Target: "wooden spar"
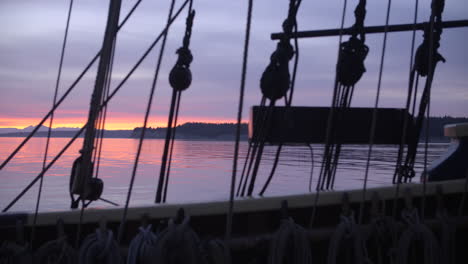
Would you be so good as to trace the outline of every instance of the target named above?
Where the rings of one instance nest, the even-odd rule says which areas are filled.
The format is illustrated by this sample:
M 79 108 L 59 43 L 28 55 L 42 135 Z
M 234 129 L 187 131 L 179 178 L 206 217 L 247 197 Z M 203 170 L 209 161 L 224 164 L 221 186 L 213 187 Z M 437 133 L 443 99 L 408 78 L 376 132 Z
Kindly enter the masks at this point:
M 88 124 L 85 134 L 82 151 L 82 160 L 80 174 L 73 184 L 72 191 L 75 194 L 84 194 L 84 187 L 92 176 L 92 155 L 95 141 L 96 131 L 96 123 L 100 110 L 100 106 L 102 99 L 107 75 L 111 61 L 113 44 L 118 27 L 120 9 L 121 5 L 121 0 L 117 1 L 111 1 L 109 7 L 109 11 L 100 60 L 94 89 L 91 100 L 87 124 Z
M 300 31 L 296 33 L 293 32 L 290 37 L 293 38 L 304 38 L 323 37 L 340 36 L 340 30 L 342 35 L 350 35 L 354 33 L 353 28 L 344 28 L 343 30 L 339 29 L 312 30 L 308 31 Z M 389 25 L 387 31 L 388 32 L 400 32 L 416 30 L 424 30 L 424 28 L 430 24 L 426 23 L 418 23 L 416 24 L 405 24 Z M 449 28 L 468 27 L 468 20 L 454 20 L 450 21 L 442 22 L 442 28 Z M 386 31 L 384 26 L 371 26 L 367 27 L 363 27 L 366 34 L 377 33 L 382 33 Z M 283 33 L 271 33 L 271 40 L 277 40 L 283 38 Z

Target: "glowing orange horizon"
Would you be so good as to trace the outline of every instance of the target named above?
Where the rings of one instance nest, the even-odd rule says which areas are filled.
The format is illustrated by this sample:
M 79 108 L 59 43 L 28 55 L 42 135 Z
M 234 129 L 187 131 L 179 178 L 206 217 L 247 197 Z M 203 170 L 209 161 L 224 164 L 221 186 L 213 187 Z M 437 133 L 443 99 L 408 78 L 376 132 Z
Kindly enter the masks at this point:
M 142 118 L 131 118 L 127 117 L 123 118 L 114 117 L 106 122 L 105 129 L 110 130 L 128 130 L 143 126 L 143 122 Z M 0 117 L 0 128 L 13 128 L 22 129 L 29 126 L 35 126 L 42 120 L 38 118 L 16 118 Z M 80 128 L 84 125 L 86 118 L 78 118 L 58 117 L 54 119 L 53 128 L 63 127 L 70 128 Z M 181 117 L 178 121 L 179 125 L 184 123 L 191 122 L 216 123 L 234 123 L 237 121 L 233 119 L 219 119 L 208 117 Z M 150 127 L 167 127 L 167 118 L 156 118 L 156 120 L 150 120 L 147 126 Z M 43 126 L 48 126 L 50 121 L 46 121 Z

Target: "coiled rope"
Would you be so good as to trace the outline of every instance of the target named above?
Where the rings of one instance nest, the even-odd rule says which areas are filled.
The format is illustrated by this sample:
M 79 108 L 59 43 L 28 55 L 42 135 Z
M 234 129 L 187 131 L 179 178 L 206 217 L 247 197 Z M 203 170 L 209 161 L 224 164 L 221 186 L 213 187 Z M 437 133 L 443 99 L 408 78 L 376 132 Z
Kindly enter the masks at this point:
M 23 245 L 19 245 L 19 244 L 7 241 L 6 241 L 4 242 L 3 242 L 0 248 L 0 263 L 5 264 L 28 264 L 32 263 L 32 255 L 28 244 Z
M 200 241 L 197 235 L 190 227 L 190 217 L 186 216 L 182 222 L 183 223 L 178 224 L 172 219 L 169 220 L 168 227 L 160 233 L 158 242 L 155 250 L 154 263 L 167 264 L 177 264 L 181 263 L 188 264 L 204 264 L 202 252 L 200 248 Z
M 5 241 L 1 244 L 0 249 L 0 263 L 4 263 L 6 264 L 10 263 L 15 264 L 24 264 L 22 263 L 28 264 L 32 262 L 32 255 L 31 248 L 30 244 L 26 243 L 24 225 L 23 220 L 18 219 L 16 222 L 16 242 Z
M 372 199 L 370 227 L 369 232 L 365 234 L 365 238 L 369 261 L 376 264 L 393 263 L 395 252 L 393 245 L 393 236 L 397 231 L 397 226 L 393 217 L 387 216 L 385 214 L 385 201 L 381 201 L 377 192 L 374 192 Z
M 440 260 L 439 245 L 434 235 L 428 227 L 420 222 L 419 216 L 416 208 L 402 210 L 402 219 L 408 224 L 407 228 L 402 233 L 398 243 L 397 252 L 397 264 L 416 263 L 414 262 L 429 264 L 436 264 L 441 263 Z M 418 257 L 409 261 L 410 251 L 415 242 L 421 242 L 423 246 L 423 257 Z
M 204 253 L 204 257 L 206 264 L 226 264 L 231 263 L 230 255 L 229 252 L 230 252 L 228 247 L 222 240 L 218 239 L 213 239 L 215 240 L 209 240 L 202 243 Z
M 101 264 L 114 264 L 123 263 L 123 259 L 118 245 L 114 238 L 113 231 L 103 228 L 98 228 L 95 233 L 87 236 L 83 242 L 79 252 L 79 264 L 94 264 L 92 263 Z
M 292 218 L 281 219 L 281 226 L 273 236 L 270 246 L 270 252 L 268 260 L 268 264 L 280 264 L 285 263 L 304 264 L 308 264 L 312 262 L 311 248 L 307 232 L 308 231 L 294 222 Z
M 441 253 L 441 259 L 447 264 L 451 264 L 455 263 L 456 249 L 455 240 L 456 228 L 456 224 L 451 220 L 447 209 L 444 204 L 443 197 L 442 188 L 439 184 L 437 187 L 437 205 L 436 218 L 439 222 L 440 226 L 440 235 L 439 237 Z
M 74 248 L 69 245 L 65 236 L 63 236 L 55 240 L 46 243 L 39 248 L 34 255 L 34 262 L 39 264 L 44 263 L 71 264 L 78 263 L 78 254 Z
M 348 216 L 343 214 L 340 217 L 340 222 L 338 226 L 332 236 L 330 240 L 327 262 L 329 264 L 341 263 L 345 259 L 353 263 L 357 263 L 359 264 L 369 262 L 367 258 L 367 252 L 360 228 L 356 223 L 354 217 L 354 212 L 351 211 Z M 343 248 L 345 253 L 343 256 Z
M 139 263 L 144 264 L 149 263 L 153 263 L 152 258 L 153 253 L 156 248 L 156 244 L 158 240 L 156 235 L 152 231 L 152 224 L 145 227 L 141 226 L 139 228 L 139 233 L 134 237 L 130 243 L 128 253 L 127 260 L 127 264 L 135 264 Z
M 59 218 L 57 221 L 57 239 L 48 242 L 43 245 L 35 252 L 34 257 L 35 263 L 45 263 L 68 264 L 73 264 L 78 262 L 78 254 L 76 250 L 68 243 L 67 237 L 64 230 L 64 224 L 63 220 Z

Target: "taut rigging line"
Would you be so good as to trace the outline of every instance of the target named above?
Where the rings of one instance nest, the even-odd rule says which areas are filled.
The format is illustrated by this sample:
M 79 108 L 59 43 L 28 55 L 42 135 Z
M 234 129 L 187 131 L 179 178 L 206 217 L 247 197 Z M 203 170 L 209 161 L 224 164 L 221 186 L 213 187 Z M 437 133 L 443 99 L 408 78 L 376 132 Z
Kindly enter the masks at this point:
M 169 80 L 170 84 L 173 89 L 170 108 L 167 128 L 164 148 L 160 170 L 160 174 L 156 194 L 155 203 L 165 202 L 167 197 L 167 191 L 170 173 L 169 172 L 170 160 L 168 160 L 168 156 L 172 156 L 173 145 L 175 130 L 175 122 L 174 116 L 178 116 L 180 101 L 182 92 L 191 86 L 192 76 L 190 69 L 190 65 L 193 59 L 192 53 L 189 48 L 194 16 L 195 16 L 195 12 L 192 7 L 194 0 L 190 0 L 190 3 L 186 20 L 186 28 L 182 47 L 177 50 L 178 58 L 176 63 L 169 74 Z M 171 153 L 169 155 L 169 149 Z
M 135 64 L 125 77 L 121 81 L 117 86 L 109 95 L 100 107 L 100 110 L 107 105 L 110 101 L 122 87 L 134 72 L 141 64 L 144 60 L 150 53 L 152 50 L 161 39 L 170 26 L 180 14 L 190 0 L 185 0 L 173 17 L 171 18 L 170 22 L 160 33 Z M 3 209 L 2 212 L 6 212 L 35 184 L 60 157 L 71 145 L 87 127 L 87 122 L 63 148 L 56 156 L 32 181 Z
M 60 83 L 61 76 L 63 65 L 64 58 L 68 35 L 70 22 L 73 6 L 73 0 L 70 0 L 68 11 L 67 19 L 61 52 L 57 76 L 52 105 L 55 105 L 57 98 L 58 91 Z M 43 184 L 43 177 L 41 177 L 39 186 L 34 214 L 33 222 L 31 230 L 30 243 L 32 246 L 35 236 L 35 231 L 40 203 Z M 52 126 L 54 117 L 53 113 L 51 114 L 47 135 L 46 144 L 42 166 L 42 169 L 44 169 L 46 165 L 50 141 Z
M 327 130 L 323 161 L 320 172 L 320 182 L 316 188 L 327 189 L 333 188 L 337 169 L 339 156 L 341 151 L 341 143 L 336 141 L 337 135 L 341 131 L 336 127 L 342 120 L 342 113 L 346 109 L 350 107 L 355 85 L 360 79 L 366 70 L 364 65 L 364 61 L 368 53 L 369 49 L 365 42 L 364 22 L 366 13 L 366 0 L 360 0 L 354 11 L 355 17 L 355 23 L 352 27 L 353 33 L 348 41 L 340 43 L 339 50 L 332 104 L 327 123 Z
M 128 209 L 133 187 L 140 156 L 147 127 L 147 123 L 149 118 L 150 113 L 157 82 L 166 44 L 166 42 L 169 31 L 167 31 L 164 35 L 157 61 L 154 75 L 146 110 L 142 129 L 139 140 L 138 148 L 135 157 L 131 178 L 128 189 L 127 194 L 125 206 L 123 211 L 118 233 L 117 240 L 120 244 L 124 232 Z M 167 19 L 167 24 L 170 22 L 175 4 L 175 0 L 172 0 L 170 6 Z
M 254 134 L 252 137 L 253 142 L 250 142 L 248 152 L 252 154 L 246 158 L 238 190 L 238 195 L 244 196 L 251 170 L 253 164 L 253 169 L 247 191 L 248 196 L 252 195 L 265 143 L 266 134 L 270 129 L 272 113 L 277 100 L 285 97 L 286 106 L 290 107 L 297 65 L 297 56 L 292 45 L 290 43 L 290 36 L 297 27 L 296 16 L 302 0 L 290 0 L 287 19 L 283 22 L 283 29 L 285 36 L 278 42 L 276 50 L 271 55 L 270 62 L 263 73 L 260 82 L 260 87 L 263 94 L 260 105 L 260 111 L 265 107 L 266 98 L 270 100 L 269 105 L 266 110 L 261 112 L 255 117 L 254 126 L 258 129 L 254 129 Z M 289 70 L 289 62 L 294 56 L 296 55 L 293 74 L 293 83 L 291 80 Z M 265 191 L 277 166 L 274 165 L 270 174 L 269 179 L 262 190 L 261 195 Z M 282 146 L 280 143 L 277 150 L 277 154 L 274 163 L 278 162 L 279 156 Z M 290 92 L 289 100 L 287 99 L 288 89 Z M 247 163 L 249 164 L 246 172 Z M 296 46 L 297 48 L 297 41 L 295 41 Z
M 82 78 L 87 72 L 98 58 L 100 57 L 102 50 L 100 50 L 93 58 L 88 64 L 78 77 L 65 92 L 62 96 L 54 105 L 51 109 L 43 118 L 39 123 L 8 157 L 0 166 L 0 170 L 4 168 L 8 163 L 19 151 L 39 129 L 45 122 L 54 112 L 66 98 L 69 94 L 76 86 Z M 138 0 L 120 24 L 117 29 L 117 33 L 125 24 L 136 9 L 138 7 L 142 0 Z

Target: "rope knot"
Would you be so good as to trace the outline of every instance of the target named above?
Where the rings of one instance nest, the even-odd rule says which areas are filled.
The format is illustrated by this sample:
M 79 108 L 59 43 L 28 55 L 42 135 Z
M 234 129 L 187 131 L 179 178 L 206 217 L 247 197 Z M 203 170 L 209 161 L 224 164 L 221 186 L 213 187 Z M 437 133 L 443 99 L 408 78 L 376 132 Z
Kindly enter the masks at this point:
M 397 169 L 398 173 L 400 177 L 401 178 L 410 179 L 414 178 L 416 174 L 415 175 L 415 171 L 413 167 L 414 166 L 404 165 L 399 165 Z
M 296 24 L 296 19 L 295 17 L 289 18 L 285 19 L 282 25 L 283 32 L 288 35 L 292 34 L 293 29 Z
M 433 15 L 437 18 L 437 21 L 441 21 L 441 17 L 444 9 L 445 4 L 445 0 L 433 0 L 431 4 L 431 11 Z
M 186 19 L 186 29 L 183 41 L 183 47 L 188 48 L 190 41 L 192 30 L 194 17 L 195 15 L 195 10 L 191 10 L 189 13 L 189 14 Z
M 366 14 L 366 7 L 365 9 L 366 4 L 366 0 L 360 0 L 354 11 L 355 17 L 355 24 L 352 26 L 353 32 L 352 36 L 356 38 L 359 33 L 362 42 L 365 42 L 364 23 L 365 18 Z
M 178 59 L 176 63 L 177 65 L 189 68 L 191 63 L 193 60 L 193 56 L 190 49 L 189 48 L 184 46 L 184 47 L 179 48 L 176 52 L 177 55 L 178 53 Z
M 299 4 L 298 0 L 290 0 L 288 12 L 288 16 L 284 21 L 282 25 L 283 32 L 288 36 L 292 34 L 293 29 L 296 25 L 297 21 L 296 20 L 296 16 L 300 3 Z

